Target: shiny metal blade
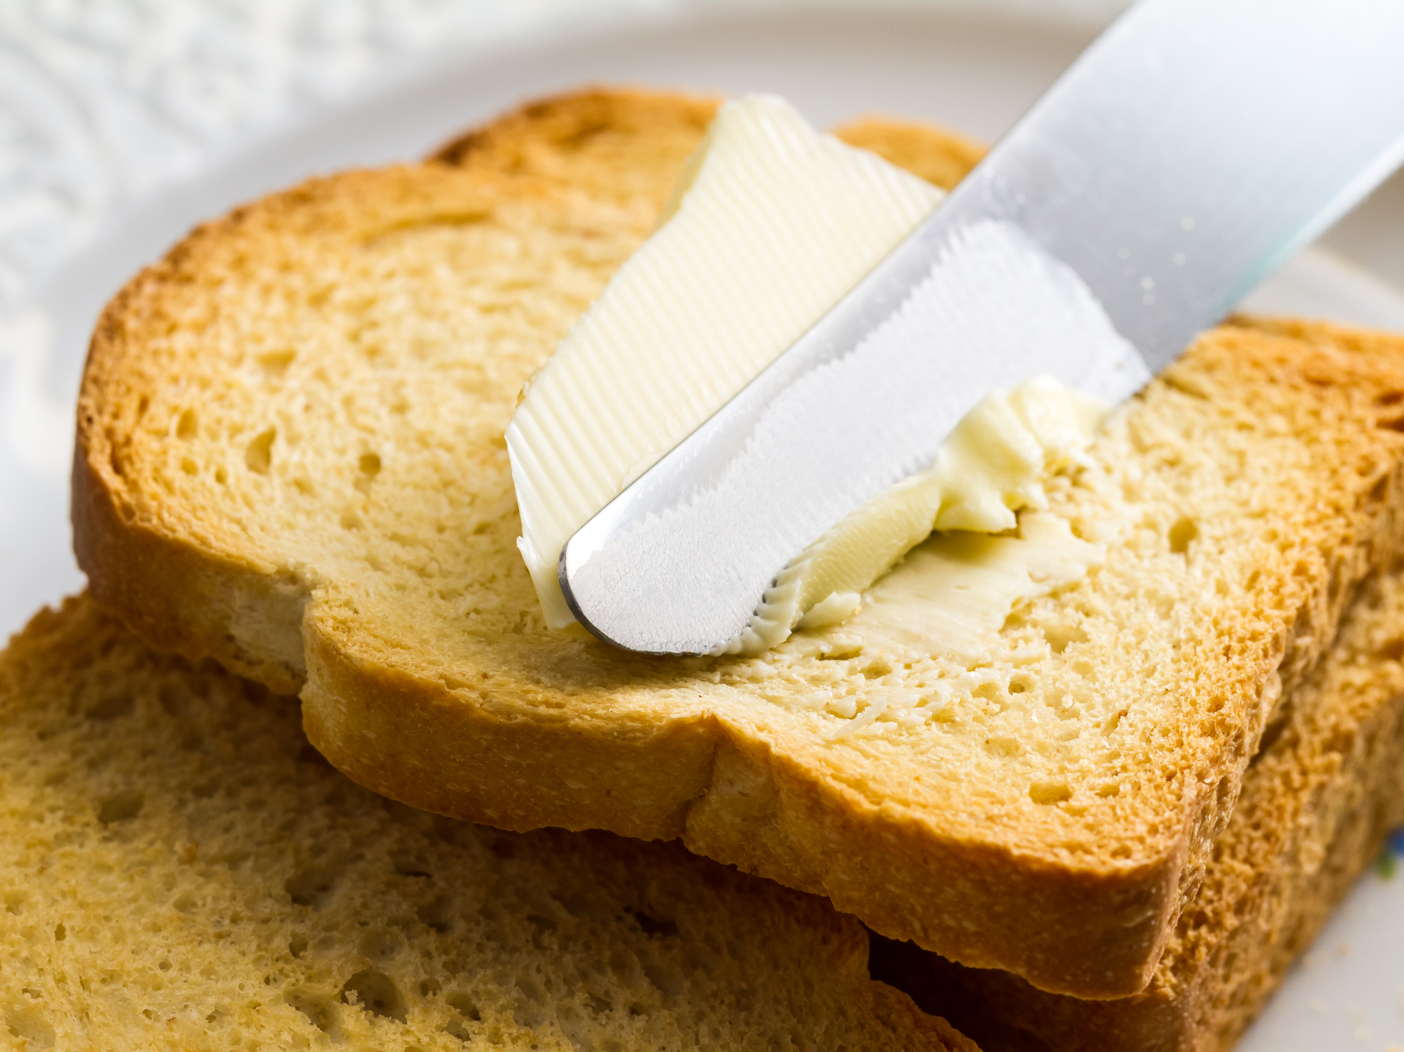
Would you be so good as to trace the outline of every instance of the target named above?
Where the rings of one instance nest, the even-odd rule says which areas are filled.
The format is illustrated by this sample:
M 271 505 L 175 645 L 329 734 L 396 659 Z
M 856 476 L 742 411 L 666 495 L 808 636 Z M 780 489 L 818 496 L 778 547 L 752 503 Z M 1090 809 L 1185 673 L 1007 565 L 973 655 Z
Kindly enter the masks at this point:
M 1404 4 L 1391 0 L 1141 0 L 1094 43 L 936 212 L 812 329 L 721 410 L 579 530 L 562 551 L 559 578 L 571 608 L 592 633 L 627 649 L 652 653 L 705 654 L 743 631 L 775 575 L 812 540 L 858 505 L 930 462 L 955 423 L 988 391 L 1046 373 L 1115 402 L 1130 395 L 1256 284 L 1383 179 L 1404 155 Z

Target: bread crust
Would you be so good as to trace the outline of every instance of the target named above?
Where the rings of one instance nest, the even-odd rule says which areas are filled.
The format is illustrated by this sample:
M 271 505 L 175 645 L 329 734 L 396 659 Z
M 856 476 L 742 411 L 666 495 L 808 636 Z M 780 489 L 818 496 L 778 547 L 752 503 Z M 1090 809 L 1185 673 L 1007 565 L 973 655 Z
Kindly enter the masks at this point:
M 229 670 L 259 682 L 280 694 L 296 694 L 307 675 L 299 634 L 307 591 L 295 580 L 249 560 L 218 556 L 178 536 L 143 525 L 129 505 L 119 504 L 115 489 L 104 484 L 87 457 L 77 456 L 73 467 L 71 515 L 74 527 L 75 555 L 88 574 L 90 591 L 107 607 L 122 610 L 130 626 L 152 645 L 194 660 L 212 658 Z
M 1184 645 L 1195 650 L 1200 682 L 1182 687 L 1171 775 L 1165 825 L 1140 834 L 1123 858 L 1080 849 L 1072 810 L 1052 817 L 1070 831 L 1053 840 L 1026 800 L 992 805 L 990 813 L 934 813 L 915 787 L 910 801 L 844 767 L 843 756 L 888 762 L 880 744 L 837 747 L 813 730 L 814 720 L 759 700 L 729 705 L 714 694 L 709 672 L 630 660 L 572 636 L 540 637 L 522 567 L 502 561 L 517 627 L 540 645 L 505 650 L 455 636 L 435 614 L 416 614 L 391 632 L 377 619 L 389 598 L 345 561 L 359 512 L 342 512 L 342 532 L 309 556 L 232 503 L 229 518 L 208 514 L 177 496 L 180 424 L 142 425 L 141 400 L 169 389 L 170 370 L 197 370 L 195 353 L 175 338 L 207 324 L 239 267 L 255 269 L 254 285 L 287 253 L 271 296 L 316 268 L 299 247 L 347 232 L 345 254 L 376 246 L 408 229 L 445 228 L 530 205 L 537 210 L 522 239 L 563 230 L 569 252 L 588 253 L 610 223 L 641 237 L 715 102 L 633 92 L 597 93 L 539 103 L 444 148 L 433 165 L 317 180 L 202 228 L 114 300 L 95 333 L 80 401 L 74 484 L 75 546 L 96 598 L 155 644 L 215 659 L 280 691 L 300 690 L 308 737 L 335 765 L 374 790 L 420 807 L 513 829 L 602 827 L 642 838 L 682 837 L 691 849 L 800 889 L 824 894 L 886 936 L 912 940 L 973 966 L 1009 969 L 1042 989 L 1085 997 L 1118 997 L 1144 988 L 1237 797 L 1239 778 L 1271 713 L 1274 674 L 1290 687 L 1319 659 L 1359 581 L 1399 546 L 1401 460 L 1397 433 L 1371 430 L 1372 399 L 1404 387 L 1401 341 L 1313 325 L 1226 328 L 1206 339 L 1146 397 L 1157 404 L 1215 404 L 1214 385 L 1319 414 L 1332 482 L 1317 485 L 1338 507 L 1294 511 L 1302 536 L 1263 547 L 1256 605 L 1220 628 L 1209 612 Z M 483 439 L 473 469 L 497 481 L 446 511 L 462 534 L 512 513 L 503 451 Z M 901 151 L 893 124 L 878 135 L 896 155 L 949 155 L 946 137 L 912 127 Z M 245 506 L 255 498 L 292 502 L 256 472 L 239 480 Z M 614 178 L 637 138 L 662 145 L 622 183 Z M 181 290 L 227 273 L 229 282 L 197 297 Z M 355 548 L 368 568 L 384 560 L 378 550 Z M 480 425 L 500 432 L 499 406 Z M 374 476 L 356 479 L 357 492 L 373 492 Z
M 361 790 L 323 763 L 298 731 L 296 706 L 209 663 L 199 666 L 153 651 L 83 594 L 37 614 L 0 655 L 0 889 L 0 996 L 8 1048 L 192 1050 L 225 1045 L 277 1048 L 729 1048 L 797 1047 L 978 1052 L 977 1047 L 901 992 L 868 978 L 866 933 L 822 901 L 743 875 L 668 844 L 548 830 L 518 836 L 420 814 Z
M 1349 616 L 1333 652 L 1290 701 L 1244 779 L 1243 792 L 1230 824 L 1220 837 L 1202 891 L 1184 915 L 1147 991 L 1131 997 L 1092 1003 L 1045 993 L 1006 973 L 964 968 L 907 946 L 879 942 L 874 972 L 909 989 L 926 1010 L 945 1014 L 988 1047 L 998 1047 L 994 1021 L 1009 1044 L 1009 1031 L 1020 1031 L 1059 1052 L 1226 1052 L 1234 1046 L 1290 968 L 1380 849 L 1384 837 L 1404 819 L 1404 668 L 1398 659 L 1404 631 L 1404 585 L 1395 569 L 1390 577 L 1372 582 Z

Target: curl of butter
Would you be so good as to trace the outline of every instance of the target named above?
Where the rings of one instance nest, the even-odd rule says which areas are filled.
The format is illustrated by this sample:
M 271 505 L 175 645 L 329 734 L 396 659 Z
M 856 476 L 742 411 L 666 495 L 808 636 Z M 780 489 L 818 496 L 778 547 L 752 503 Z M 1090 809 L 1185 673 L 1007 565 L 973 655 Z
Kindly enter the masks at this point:
M 624 265 L 526 388 L 505 434 L 523 528 L 518 544 L 533 580 L 548 626 L 562 629 L 574 621 L 557 578 L 559 553 L 567 540 L 622 490 L 686 437 L 783 352 L 904 238 L 943 199 L 940 189 L 866 151 L 814 131 L 786 101 L 772 96 L 750 96 L 725 103 L 681 177 L 656 231 Z
M 1048 507 L 1043 482 L 1051 473 L 1085 463 L 1086 450 L 1107 409 L 1095 398 L 1067 388 L 1051 378 L 1039 377 L 1008 391 L 993 391 L 965 415 L 941 447 L 933 465 L 864 503 L 816 539 L 779 574 L 747 628 L 716 653 L 756 654 L 779 644 L 796 628 L 822 628 L 843 622 L 858 611 L 864 591 L 935 530 L 999 534 L 1019 526 L 1015 512 L 1024 507 L 1042 511 Z M 969 557 L 984 556 L 988 545 L 965 545 Z M 960 545 L 955 545 L 948 556 L 959 561 Z M 1043 523 L 1041 536 L 1051 536 Z

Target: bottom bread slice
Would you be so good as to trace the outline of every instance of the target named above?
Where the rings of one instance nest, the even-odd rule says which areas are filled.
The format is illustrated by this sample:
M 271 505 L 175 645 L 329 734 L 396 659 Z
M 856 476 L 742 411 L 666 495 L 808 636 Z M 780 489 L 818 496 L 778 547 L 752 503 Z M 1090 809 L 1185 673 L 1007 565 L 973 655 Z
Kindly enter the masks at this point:
M 0 1046 L 27 1049 L 292 1049 L 330 1046 L 391 1052 L 497 1047 L 544 1049 L 976 1049 L 942 1021 L 920 1013 L 907 996 L 869 978 L 862 927 L 822 902 L 685 853 L 675 845 L 552 831 L 511 835 L 433 816 L 373 795 L 336 772 L 305 742 L 295 706 L 229 674 L 154 653 L 83 598 L 37 616 L 0 657 Z
M 1241 796 L 1228 825 L 1217 841 L 1198 896 L 1184 914 L 1147 990 L 1138 995 L 1109 1001 L 1087 1001 L 1041 992 L 1009 973 L 964 968 L 904 944 L 876 940 L 873 973 L 908 989 L 926 1009 L 942 1013 L 990 1049 L 1051 1049 L 1057 1052 L 1206 1052 L 1230 1048 L 1258 1013 L 1295 959 L 1378 851 L 1386 833 L 1404 818 L 1404 581 L 1397 573 L 1372 581 L 1356 600 L 1326 661 L 1280 706 L 1244 779 Z

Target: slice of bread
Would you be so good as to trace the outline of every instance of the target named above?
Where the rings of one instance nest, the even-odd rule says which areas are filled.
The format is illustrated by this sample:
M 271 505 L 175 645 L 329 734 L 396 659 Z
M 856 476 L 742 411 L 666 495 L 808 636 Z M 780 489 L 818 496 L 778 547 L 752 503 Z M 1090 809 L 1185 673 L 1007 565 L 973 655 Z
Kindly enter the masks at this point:
M 1046 990 L 1101 998 L 1144 988 L 1238 796 L 1240 778 L 1277 703 L 1320 658 L 1360 581 L 1400 546 L 1404 340 L 1316 325 L 1236 323 L 1204 335 L 1180 362 L 1108 421 L 1086 470 L 1050 484 L 1051 509 L 1105 551 L 1105 564 L 1078 584 L 1017 611 L 985 653 L 951 656 L 934 639 L 914 648 L 847 628 L 798 636 L 758 659 L 653 660 L 612 650 L 580 632 L 546 631 L 515 542 L 519 528 L 502 434 L 522 384 L 643 237 L 714 104 L 670 96 L 599 92 L 534 105 L 446 149 L 439 162 L 317 179 L 204 226 L 127 286 L 100 319 L 83 382 L 74 477 L 75 546 L 96 597 L 156 645 L 216 660 L 300 697 L 310 740 L 354 780 L 410 804 L 507 828 L 599 827 L 642 838 L 681 837 L 692 850 L 827 897 L 880 931 L 974 966 L 1007 968 Z M 956 171 L 969 160 L 946 134 L 887 122 L 867 140 L 916 170 Z
M 377 1048 L 387 1052 L 474 1049 L 925 1049 L 972 1052 L 975 1046 L 866 973 L 867 939 L 860 925 L 823 902 L 693 856 L 674 844 L 645 844 L 604 834 L 504 833 L 433 816 L 371 794 L 332 770 L 299 732 L 297 706 L 216 668 L 156 654 L 83 597 L 37 616 L 0 659 L 0 1029 L 20 1049 Z
M 1277 714 L 1244 778 L 1240 799 L 1227 828 L 1217 839 L 1199 894 L 1183 915 L 1146 991 L 1126 999 L 1090 1002 L 1043 993 L 1013 976 L 937 961 L 909 944 L 879 943 L 875 948 L 873 972 L 909 990 L 927 1010 L 942 1012 L 988 1048 L 1023 1047 L 1021 1031 L 1054 1052 L 1208 1052 L 1230 1049 L 1267 1000 L 1295 958 L 1317 934 L 1328 915 L 1375 856 L 1387 832 L 1404 819 L 1404 581 L 1397 574 L 1369 583 L 1344 621 L 1337 645 Z

